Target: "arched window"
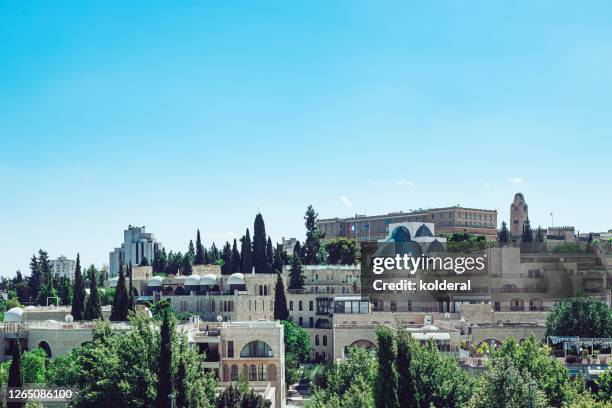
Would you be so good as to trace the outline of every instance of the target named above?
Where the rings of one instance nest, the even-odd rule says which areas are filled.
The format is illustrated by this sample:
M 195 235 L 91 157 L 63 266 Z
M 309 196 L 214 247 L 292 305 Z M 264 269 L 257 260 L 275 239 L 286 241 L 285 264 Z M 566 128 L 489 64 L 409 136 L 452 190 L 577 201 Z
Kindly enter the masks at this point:
M 267 296 L 268 294 L 268 287 L 266 284 L 264 287 L 264 296 Z
M 327 346 L 327 335 L 323 335 L 323 346 Z
M 257 369 L 255 365 L 250 365 L 249 370 L 249 381 L 256 381 L 257 379 Z
M 263 286 L 261 285 L 259 285 L 259 295 L 262 296 L 263 294 Z
M 238 368 L 235 364 L 231 366 L 231 381 L 237 381 L 238 379 Z
M 319 335 L 315 335 L 315 345 L 318 346 L 319 346 Z
M 52 358 L 52 354 L 51 349 L 49 345 L 46 341 L 41 341 L 40 343 L 39 341 L 38 347 L 45 351 L 47 358 Z
M 229 369 L 228 365 L 223 365 L 223 380 L 224 382 L 228 382 L 230 379 L 229 373 Z
M 274 355 L 272 350 L 270 346 L 266 343 L 258 340 L 259 341 L 252 341 L 245 345 L 241 351 L 240 356 L 241 358 L 256 357 L 273 357 Z
M 320 318 L 316 320 L 315 327 L 315 328 L 322 329 L 331 329 L 331 324 L 329 320 L 328 319 Z
M 260 364 L 258 368 L 258 380 L 261 381 L 267 381 L 268 377 L 267 366 L 264 364 Z

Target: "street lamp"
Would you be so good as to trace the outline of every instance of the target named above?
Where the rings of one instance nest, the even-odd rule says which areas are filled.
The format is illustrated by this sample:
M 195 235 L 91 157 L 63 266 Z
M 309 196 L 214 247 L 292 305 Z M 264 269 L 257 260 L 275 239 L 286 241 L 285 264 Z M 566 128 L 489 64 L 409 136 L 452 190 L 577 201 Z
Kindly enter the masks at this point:
M 168 399 L 170 403 L 170 408 L 175 408 L 174 402 L 175 396 L 173 394 L 169 394 L 168 397 Z

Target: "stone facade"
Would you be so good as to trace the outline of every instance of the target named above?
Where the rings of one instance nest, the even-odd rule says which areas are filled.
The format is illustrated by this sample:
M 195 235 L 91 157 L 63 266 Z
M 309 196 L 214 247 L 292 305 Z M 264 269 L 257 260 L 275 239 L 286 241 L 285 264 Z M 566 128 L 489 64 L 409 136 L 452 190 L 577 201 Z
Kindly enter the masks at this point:
M 511 235 L 515 237 L 519 237 L 522 235 L 524 222 L 528 219 L 528 206 L 522 193 L 516 193 L 513 201 L 510 206 L 510 229 Z

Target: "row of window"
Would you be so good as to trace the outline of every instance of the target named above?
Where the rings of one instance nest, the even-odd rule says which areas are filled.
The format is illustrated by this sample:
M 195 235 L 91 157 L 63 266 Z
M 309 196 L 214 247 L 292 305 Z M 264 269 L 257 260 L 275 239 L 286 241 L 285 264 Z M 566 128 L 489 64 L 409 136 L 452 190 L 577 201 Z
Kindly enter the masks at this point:
M 273 364 L 262 364 L 254 365 L 256 364 L 247 365 L 243 365 L 243 370 L 247 372 L 249 381 L 276 381 L 276 366 Z M 225 382 L 232 381 L 238 381 L 239 375 L 238 365 L 234 364 L 229 368 L 227 364 L 223 366 L 223 379 Z

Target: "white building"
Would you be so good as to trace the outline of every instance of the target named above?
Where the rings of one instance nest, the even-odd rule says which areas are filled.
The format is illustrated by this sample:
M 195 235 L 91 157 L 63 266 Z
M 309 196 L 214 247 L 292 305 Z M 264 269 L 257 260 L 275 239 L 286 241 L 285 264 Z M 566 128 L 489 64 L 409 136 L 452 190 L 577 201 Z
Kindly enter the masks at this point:
M 110 253 L 109 257 L 110 277 L 119 275 L 119 259 L 122 258 L 124 266 L 131 264 L 134 266 L 140 265 L 143 259 L 146 258 L 149 264 L 152 263 L 156 250 L 161 247 L 161 243 L 158 243 L 152 233 L 145 233 L 145 226 L 139 227 L 129 225 L 127 230 L 124 231 L 124 240 L 120 247 L 116 248 Z
M 50 261 L 52 272 L 55 276 L 64 277 L 69 277 L 70 279 L 74 279 L 74 275 L 76 266 L 76 261 L 69 259 L 62 255 L 55 259 Z

